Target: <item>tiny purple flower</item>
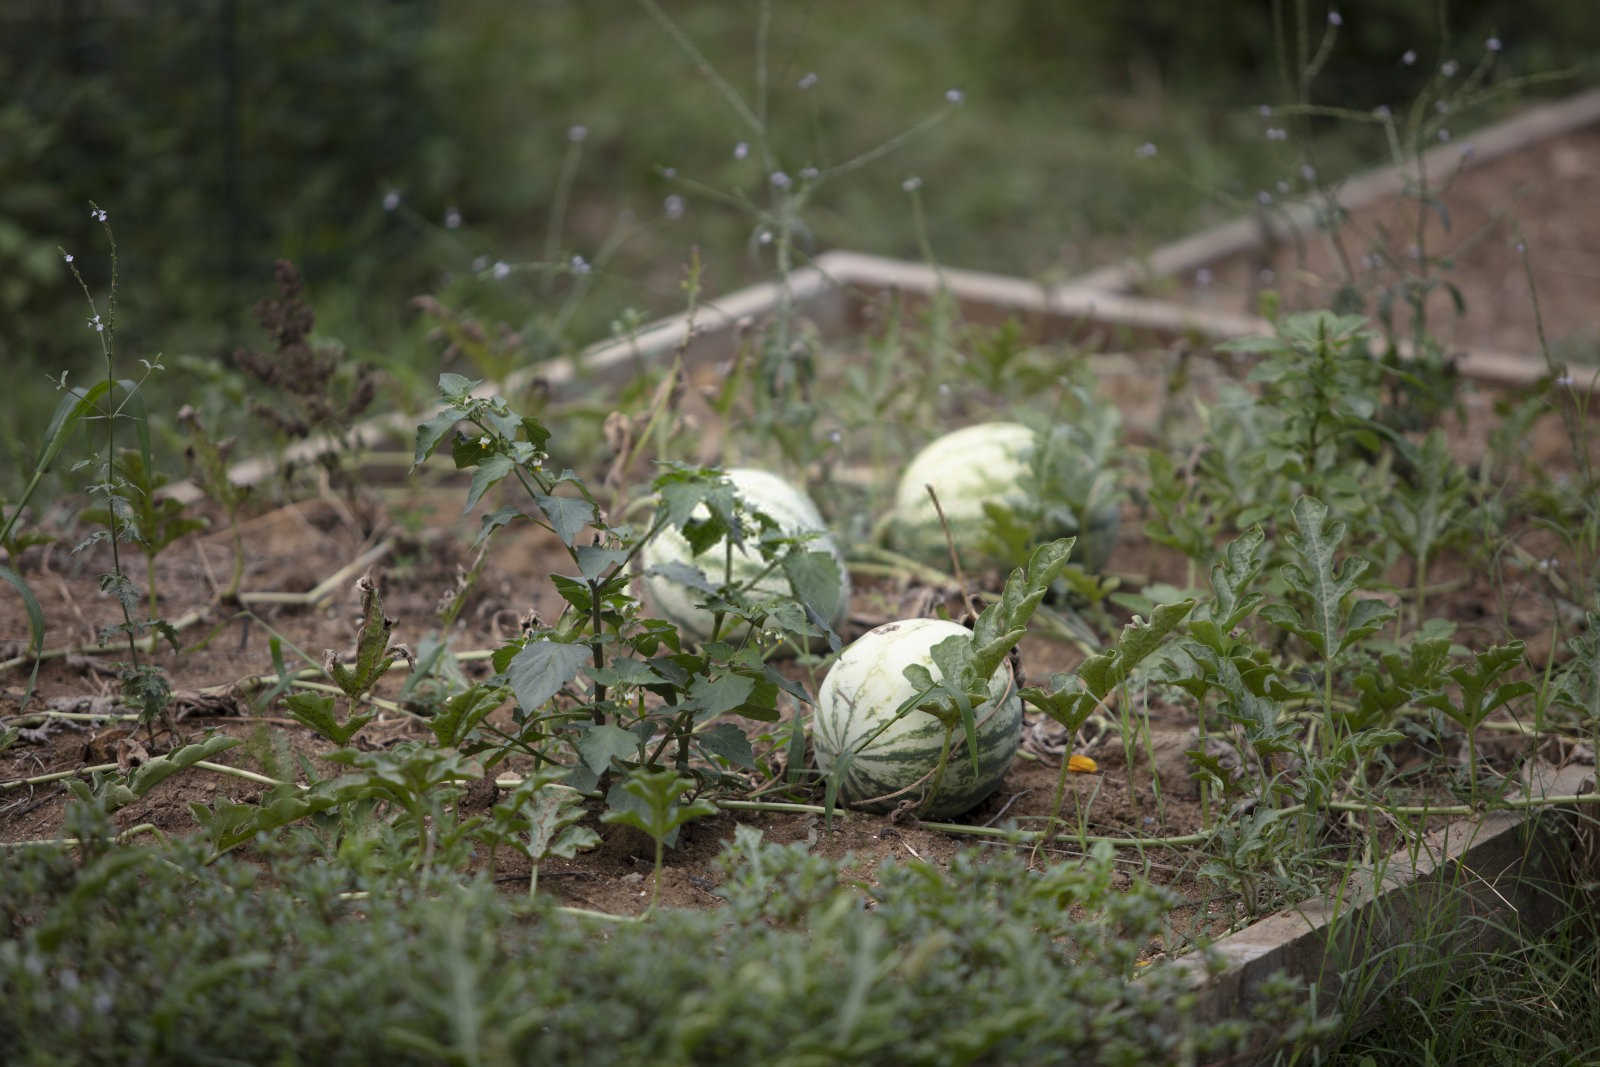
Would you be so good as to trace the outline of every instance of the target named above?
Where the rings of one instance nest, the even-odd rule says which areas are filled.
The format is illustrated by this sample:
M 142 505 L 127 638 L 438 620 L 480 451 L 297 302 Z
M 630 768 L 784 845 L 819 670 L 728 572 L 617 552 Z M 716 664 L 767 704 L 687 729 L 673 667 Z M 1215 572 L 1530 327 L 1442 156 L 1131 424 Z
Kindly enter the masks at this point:
M 104 209 L 96 208 L 91 211 L 91 217 L 95 220 L 103 223 L 107 221 L 108 214 Z
M 1271 105 L 1263 104 L 1258 106 L 1258 114 L 1262 117 L 1269 117 L 1274 113 Z
M 964 102 L 964 92 L 958 88 L 951 88 L 946 90 L 944 95 L 947 102 L 953 105 L 958 105 Z
M 791 184 L 791 179 L 784 171 L 775 171 L 769 177 L 770 184 L 774 187 L 780 189 L 788 188 Z
M 663 177 L 669 179 L 674 179 L 677 175 L 677 171 L 675 167 L 663 167 L 660 172 Z
M 1440 128 L 1437 133 L 1437 137 L 1440 142 L 1448 142 L 1451 137 L 1450 131 L 1446 128 Z
M 1266 131 L 1265 135 L 1267 140 L 1272 141 L 1285 141 L 1288 136 L 1286 129 L 1275 127 L 1269 127 Z
M 1158 151 L 1157 147 L 1151 142 L 1145 142 L 1134 151 L 1137 158 L 1146 159 L 1151 158 L 1157 155 Z
M 400 206 L 401 200 L 401 194 L 396 190 L 390 189 L 384 196 L 382 202 L 383 209 L 387 212 L 393 212 Z
M 686 207 L 685 199 L 679 194 L 671 194 L 666 197 L 663 203 L 663 210 L 667 218 L 671 220 L 678 220 L 684 215 Z
M 571 259 L 570 264 L 570 268 L 573 273 L 577 275 L 586 275 L 590 273 L 592 269 L 589 263 L 580 255 L 574 255 Z
M 1375 117 L 1381 120 L 1386 121 L 1390 119 L 1392 115 L 1390 108 L 1386 105 L 1379 105 L 1374 109 L 1373 113 Z
M 1454 59 L 1450 59 L 1441 64 L 1440 72 L 1444 78 L 1453 78 L 1458 71 L 1459 67 L 1458 62 Z
M 569 142 L 576 143 L 580 143 L 584 141 L 588 135 L 588 129 L 585 125 L 579 124 L 570 125 L 567 135 Z
M 496 261 L 493 265 L 491 270 L 492 276 L 496 279 L 504 279 L 511 273 L 511 269 L 509 265 L 503 261 Z
M 820 174 L 819 169 L 814 166 L 807 165 L 799 173 L 800 178 L 805 181 L 812 181 L 818 178 Z
M 488 268 L 489 264 L 487 255 L 478 255 L 472 262 L 471 266 L 474 273 L 481 273 Z
M 1501 39 L 1496 36 L 1491 36 L 1486 40 L 1485 45 L 1486 49 L 1492 53 L 1498 53 L 1502 51 L 1503 45 Z
M 738 141 L 733 150 L 733 155 L 736 160 L 743 160 L 749 155 L 749 147 L 746 141 Z
M 1196 286 L 1204 288 L 1210 286 L 1215 278 L 1210 268 L 1202 267 L 1196 271 L 1194 278 Z
M 449 229 L 458 229 L 462 223 L 462 216 L 460 212 L 456 207 L 452 206 L 447 211 L 444 218 L 444 225 Z
M 1265 190 L 1259 190 L 1256 196 L 1257 201 L 1260 205 L 1265 206 L 1269 205 L 1274 201 L 1271 193 Z
M 1315 182 L 1317 175 L 1315 167 L 1308 163 L 1303 163 L 1300 168 L 1300 173 L 1303 180 L 1309 184 Z
M 808 72 L 797 81 L 797 88 L 803 91 L 813 88 L 818 82 L 818 75 L 814 72 Z
M 1336 10 L 1330 10 L 1327 16 L 1327 20 L 1329 25 L 1336 28 L 1342 26 L 1343 22 L 1342 15 Z
M 1401 57 L 1402 64 L 1406 66 L 1411 66 L 1415 64 L 1418 57 L 1415 50 L 1409 49 Z
M 74 255 L 71 253 L 63 252 L 64 263 L 70 264 L 74 262 Z

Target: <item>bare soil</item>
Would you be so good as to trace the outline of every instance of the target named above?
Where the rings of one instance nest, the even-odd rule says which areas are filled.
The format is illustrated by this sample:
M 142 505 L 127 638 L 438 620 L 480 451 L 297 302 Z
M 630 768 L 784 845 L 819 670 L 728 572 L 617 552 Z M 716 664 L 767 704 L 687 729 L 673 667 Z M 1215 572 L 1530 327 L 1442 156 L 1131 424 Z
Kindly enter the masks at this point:
M 1472 165 L 1470 138 L 1460 144 L 1465 163 L 1452 172 L 1426 175 L 1431 197 L 1392 197 L 1349 211 L 1336 243 L 1321 231 L 1213 263 L 1195 276 L 1173 280 L 1182 299 L 1223 310 L 1255 313 L 1261 289 L 1277 289 L 1291 308 L 1327 307 L 1340 287 L 1352 281 L 1368 298 L 1366 313 L 1375 314 L 1377 293 L 1401 272 L 1422 274 L 1417 252 L 1444 259 L 1426 266 L 1429 277 L 1456 286 L 1465 307 L 1459 314 L 1442 286 L 1427 298 L 1427 327 L 1450 350 L 1469 348 L 1541 357 L 1543 338 L 1559 361 L 1596 363 L 1600 355 L 1600 159 L 1600 128 L 1591 128 L 1548 140 L 1480 165 Z M 1400 301 L 1395 320 L 1400 337 L 1409 337 L 1410 318 Z

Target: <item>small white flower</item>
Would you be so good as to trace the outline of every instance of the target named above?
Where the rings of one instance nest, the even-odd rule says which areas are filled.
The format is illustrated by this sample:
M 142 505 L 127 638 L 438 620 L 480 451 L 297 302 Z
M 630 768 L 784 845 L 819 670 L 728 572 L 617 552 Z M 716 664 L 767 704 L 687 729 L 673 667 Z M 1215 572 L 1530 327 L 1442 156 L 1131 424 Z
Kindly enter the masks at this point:
M 786 173 L 780 170 L 772 173 L 769 177 L 770 184 L 774 187 L 780 189 L 785 189 L 791 185 L 791 179 Z
M 1144 159 L 1151 158 L 1157 155 L 1159 149 L 1151 142 L 1145 142 L 1138 147 L 1135 151 L 1136 158 Z
M 495 279 L 503 279 L 511 273 L 511 269 L 509 265 L 502 260 L 494 263 L 492 269 L 492 274 Z
M 1448 101 L 1444 100 L 1440 100 L 1435 103 L 1436 113 L 1443 114 L 1448 114 L 1450 110 L 1450 105 Z
M 492 441 L 489 435 L 481 435 L 477 442 L 480 447 L 484 447 L 486 448 L 490 446 Z
M 1456 60 L 1450 59 L 1441 64 L 1440 73 L 1446 78 L 1452 78 L 1457 73 L 1459 66 Z
M 1328 11 L 1327 20 L 1330 26 L 1337 27 L 1342 26 L 1343 22 L 1342 15 L 1336 10 Z
M 387 212 L 393 212 L 398 208 L 401 202 L 401 196 L 399 191 L 390 189 L 384 196 L 382 202 L 383 209 Z
M 1401 61 L 1404 66 L 1413 66 L 1418 59 L 1416 51 L 1412 49 L 1409 49 L 1402 54 Z
M 457 208 L 452 206 L 447 211 L 444 217 L 444 223 L 445 227 L 452 230 L 460 227 L 462 223 L 462 216 L 460 212 Z
M 63 254 L 64 262 L 68 264 L 74 263 L 74 254 L 64 252 Z
M 1300 173 L 1303 180 L 1307 183 L 1312 183 L 1316 180 L 1317 172 L 1313 165 L 1307 163 L 1303 163 L 1300 168 Z
M 682 218 L 685 212 L 686 206 L 684 198 L 677 194 L 670 194 L 663 200 L 663 211 L 668 219 L 675 220 Z
M 88 325 L 97 332 L 104 332 L 105 326 L 100 315 L 96 314 L 92 318 L 88 320 Z
M 586 275 L 590 273 L 592 269 L 590 264 L 580 255 L 574 255 L 570 261 L 570 268 L 573 273 L 579 275 Z
M 1288 181 L 1279 179 L 1276 183 L 1277 192 L 1281 195 L 1287 195 L 1290 191 L 1291 187 Z
M 1378 105 L 1373 112 L 1374 116 L 1381 120 L 1387 121 L 1391 117 L 1392 113 L 1390 109 L 1387 105 Z
M 808 165 L 800 170 L 799 174 L 802 180 L 808 181 L 812 181 L 819 177 L 820 171 L 814 166 Z
M 767 245 L 772 243 L 774 237 L 771 230 L 763 229 L 757 232 L 757 242 L 762 245 Z
M 1574 377 L 1569 373 L 1563 373 L 1553 380 L 1553 384 L 1559 387 L 1571 387 L 1574 383 Z
M 1258 203 L 1264 206 L 1270 205 L 1273 201 L 1272 194 L 1265 190 L 1259 190 L 1256 197 Z
M 920 189 L 922 185 L 922 179 L 918 176 L 913 175 L 903 179 L 902 186 L 903 191 L 910 193 L 914 192 Z
M 1258 114 L 1262 117 L 1271 117 L 1273 110 L 1271 106 L 1266 104 L 1263 104 L 1258 106 Z
M 1526 243 L 1520 240 L 1514 244 L 1515 251 L 1519 254 L 1525 254 L 1526 250 Z
M 569 142 L 574 143 L 580 143 L 584 141 L 588 135 L 588 129 L 585 125 L 579 124 L 570 125 L 567 135 Z
M 749 147 L 746 141 L 738 141 L 733 150 L 734 159 L 741 160 L 745 159 L 749 153 Z
M 1194 281 L 1197 287 L 1207 287 L 1211 285 L 1214 279 L 1213 271 L 1210 268 L 1202 267 L 1195 272 Z
M 940 383 L 937 390 L 940 397 L 945 398 L 949 397 L 951 395 L 952 389 L 948 383 Z
M 1503 47 L 1502 41 L 1496 36 L 1491 36 L 1486 40 L 1485 45 L 1486 49 L 1492 53 L 1499 53 Z
M 842 433 L 839 429 L 830 430 L 827 436 L 829 441 L 834 444 L 839 444 L 842 440 Z
M 1475 145 L 1470 142 L 1462 146 L 1460 157 L 1460 162 L 1465 163 L 1471 159 L 1475 154 Z
M 106 222 L 108 217 L 107 213 L 104 209 L 96 208 L 91 210 L 91 218 L 102 223 Z
M 487 269 L 489 265 L 489 261 L 487 255 L 478 255 L 472 262 L 472 270 L 476 273 L 480 273 Z
M 964 102 L 964 92 L 958 88 L 951 88 L 946 90 L 944 95 L 947 102 L 954 105 L 958 105 Z
M 677 175 L 677 171 L 675 167 L 664 167 L 661 171 L 662 177 L 669 179 L 674 179 Z
M 813 88 L 818 82 L 818 75 L 814 72 L 808 72 L 797 81 L 797 88 L 803 91 Z
M 1438 140 L 1442 142 L 1448 142 L 1451 137 L 1450 131 L 1446 128 L 1442 128 L 1438 130 L 1437 135 Z
M 1266 131 L 1266 139 L 1270 141 L 1282 141 L 1286 140 L 1288 135 L 1286 129 L 1274 127 L 1269 127 Z
M 1417 244 L 1413 243 L 1408 245 L 1407 250 L 1407 256 L 1413 260 L 1420 260 L 1422 255 L 1420 247 Z

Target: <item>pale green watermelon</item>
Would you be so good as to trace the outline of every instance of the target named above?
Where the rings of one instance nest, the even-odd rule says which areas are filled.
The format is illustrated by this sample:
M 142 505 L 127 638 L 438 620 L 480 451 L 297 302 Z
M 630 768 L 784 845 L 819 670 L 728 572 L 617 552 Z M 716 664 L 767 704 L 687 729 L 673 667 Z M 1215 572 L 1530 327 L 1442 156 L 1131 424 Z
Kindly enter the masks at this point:
M 899 552 L 940 565 L 949 563 L 944 531 L 926 486 L 933 486 L 962 560 L 972 565 L 999 563 L 986 551 L 987 527 L 984 505 L 988 503 L 1014 508 L 1024 502 L 1036 436 L 1028 426 L 1012 422 L 991 422 L 966 427 L 935 439 L 914 456 L 899 480 L 889 525 L 890 541 Z M 1120 511 L 1114 503 L 1094 516 L 1087 530 L 1065 528 L 1040 531 L 1041 537 L 1079 536 L 1073 558 L 1093 570 L 1102 566 L 1114 547 L 1120 522 Z
M 691 556 L 689 544 L 675 528 L 664 529 L 640 553 L 644 582 L 657 616 L 675 624 L 684 635 L 697 640 L 709 639 L 713 625 L 713 613 L 700 606 L 705 595 L 702 591 L 659 574 L 649 573 L 651 568 L 667 562 L 687 563 L 701 570 L 713 586 L 720 584 L 724 576 L 725 542 L 720 541 L 698 557 Z M 773 518 L 786 534 L 820 533 L 806 544 L 807 550 L 828 552 L 837 564 L 839 576 L 838 605 L 830 624 L 837 628 L 847 613 L 850 588 L 844 557 L 813 502 L 804 491 L 777 475 L 754 468 L 731 468 L 725 473 L 743 500 Z M 734 549 L 731 572 L 732 582 L 740 585 L 756 577 L 766 566 L 755 547 Z M 759 579 L 751 590 L 756 595 L 779 596 L 791 593 L 789 582 L 780 565 Z M 735 636 L 737 632 L 724 625 L 723 636 Z
M 929 654 L 934 645 L 952 635 L 970 636 L 970 631 L 953 621 L 919 618 L 883 624 L 860 637 L 841 654 L 822 683 L 812 721 L 812 741 L 819 769 L 826 775 L 838 768 L 839 797 L 844 804 L 876 811 L 891 811 L 909 799 L 917 802 L 915 811 L 926 818 L 942 818 L 968 811 L 998 788 L 1020 745 L 1023 708 L 1008 665 L 1002 664 L 989 681 L 990 699 L 977 708 L 978 770 L 977 776 L 959 726 L 952 739 L 950 756 L 935 788 L 930 773 L 937 767 L 947 728 L 934 716 L 915 709 L 896 719 L 895 710 L 916 692 L 903 673 L 907 666 L 919 662 L 940 678 Z

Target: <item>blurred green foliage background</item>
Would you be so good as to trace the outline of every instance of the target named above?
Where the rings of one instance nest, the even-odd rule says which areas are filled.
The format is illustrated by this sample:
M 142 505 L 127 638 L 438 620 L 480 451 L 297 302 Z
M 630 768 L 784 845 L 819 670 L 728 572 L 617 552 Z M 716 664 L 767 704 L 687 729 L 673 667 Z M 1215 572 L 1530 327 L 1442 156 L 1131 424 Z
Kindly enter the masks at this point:
M 302 268 L 320 330 L 403 383 L 432 382 L 438 355 L 409 299 L 430 292 L 516 330 L 534 354 L 594 341 L 630 308 L 637 318 L 681 307 L 679 285 L 690 247 L 700 248 L 711 295 L 766 273 L 750 214 L 663 177 L 662 170 L 759 203 L 769 191 L 762 166 L 734 149 L 753 134 L 646 8 L 633 0 L 274 0 L 10 0 L 0 11 L 0 357 L 15 383 L 0 430 L 0 460 L 21 467 L 54 398 L 48 376 L 99 374 L 82 295 L 57 250 L 69 249 L 98 294 L 109 279 L 109 256 L 88 202 L 108 209 L 120 252 L 119 354 L 126 359 L 167 354 L 158 389 L 216 407 L 239 397 L 226 354 L 261 337 L 248 309 L 270 291 L 273 259 L 287 256 Z M 1226 215 L 1298 166 L 1295 146 L 1265 139 L 1259 104 L 1287 101 L 1299 25 L 1314 49 L 1330 9 L 1292 0 L 1197 5 L 1181 0 L 985 0 L 775 0 L 763 33 L 761 4 L 663 0 L 665 12 L 732 86 L 763 111 L 776 159 L 787 173 L 839 163 L 941 110 L 952 86 L 966 98 L 938 127 L 825 191 L 806 220 L 810 245 L 916 257 L 918 244 L 903 179 L 919 175 L 934 254 L 948 264 L 1040 277 L 1068 277 Z M 1352 0 L 1312 99 L 1361 109 L 1407 101 L 1446 58 L 1476 64 L 1491 33 L 1505 40 L 1495 77 L 1590 64 L 1600 37 L 1600 6 L 1590 1 Z M 1319 123 L 1295 131 L 1315 140 L 1325 175 L 1382 161 L 1374 132 Z M 576 256 L 597 266 L 575 315 L 551 318 L 576 278 L 524 267 Z M 562 168 L 573 167 L 571 198 L 551 232 Z M 663 207 L 672 194 L 684 197 L 681 217 Z M 1551 92 L 1593 80 L 1593 67 Z

